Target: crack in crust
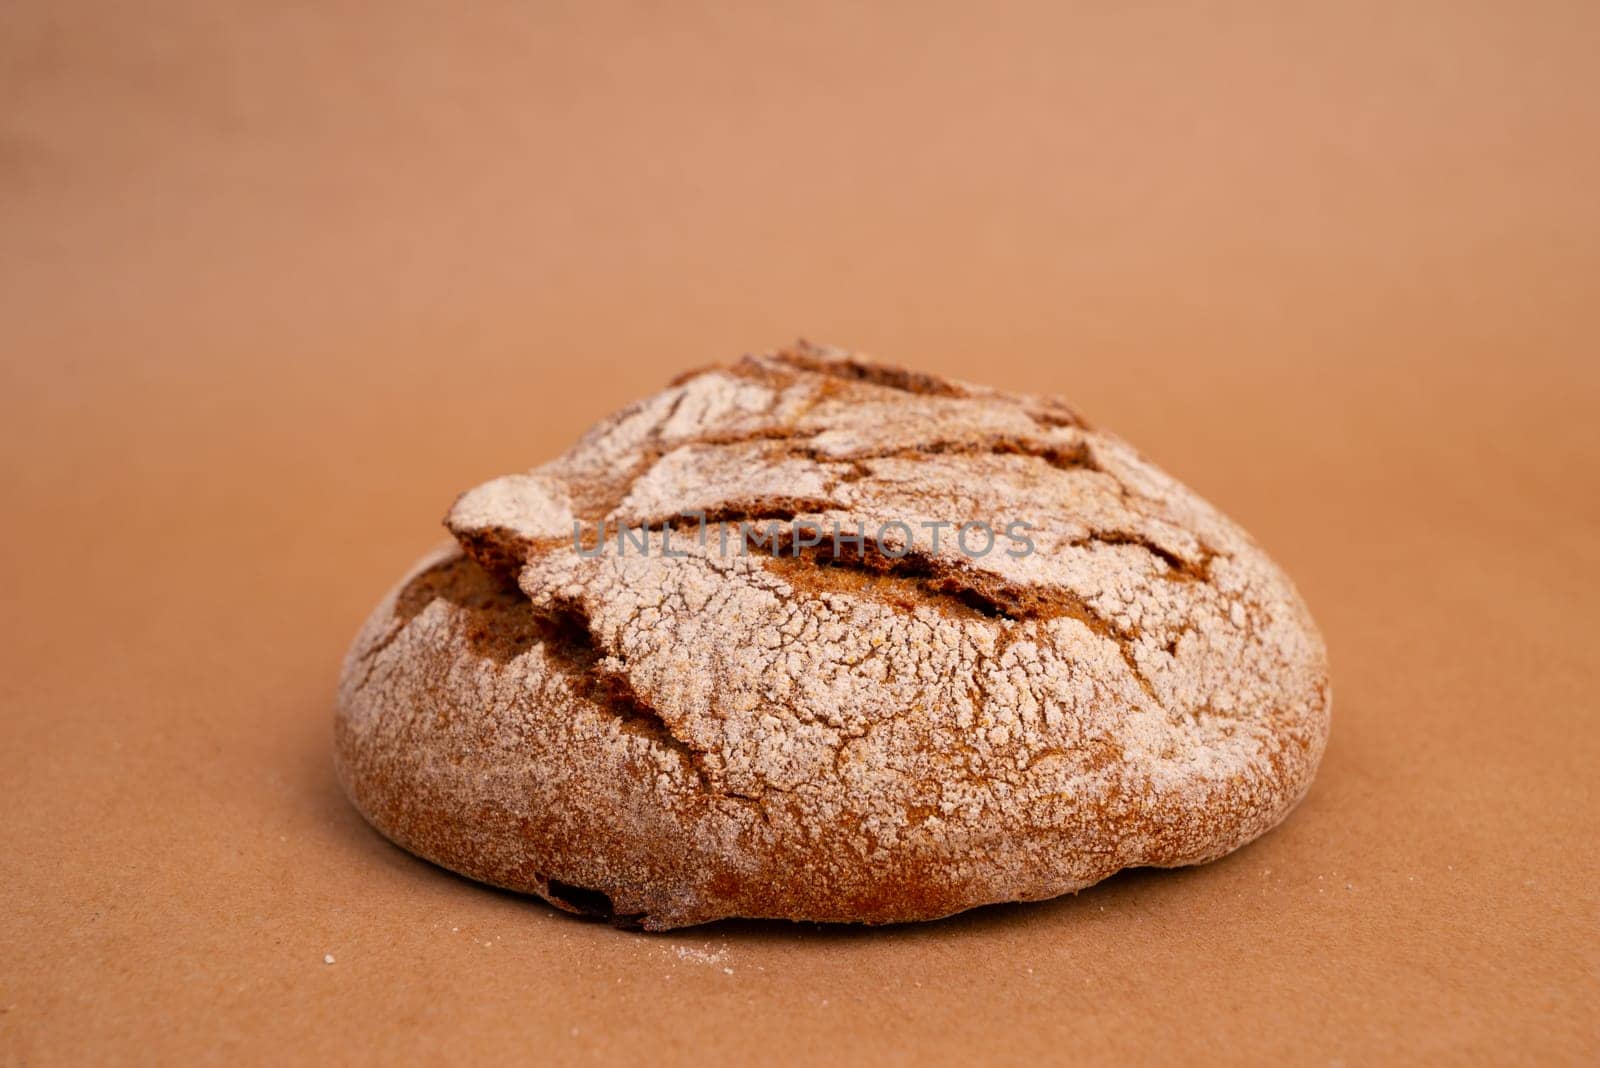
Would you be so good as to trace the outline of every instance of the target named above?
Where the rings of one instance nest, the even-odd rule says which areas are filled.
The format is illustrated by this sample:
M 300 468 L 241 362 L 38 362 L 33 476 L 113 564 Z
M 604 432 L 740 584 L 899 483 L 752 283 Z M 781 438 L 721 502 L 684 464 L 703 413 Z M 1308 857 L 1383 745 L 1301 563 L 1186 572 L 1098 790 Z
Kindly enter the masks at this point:
M 916 460 L 935 457 L 1023 456 L 1035 458 L 1061 471 L 1081 470 L 1105 473 L 1086 440 L 1055 444 L 1019 435 L 990 435 L 977 438 L 942 438 L 885 448 L 870 448 L 831 452 L 810 444 L 820 431 L 788 425 L 751 430 L 712 432 L 665 442 L 658 437 L 642 449 L 627 470 L 617 477 L 566 479 L 566 487 L 575 503 L 574 515 L 589 524 L 614 516 L 630 493 L 665 457 L 680 450 L 696 448 L 734 448 L 750 445 L 771 444 L 761 457 L 768 462 L 793 459 L 849 468 L 841 480 L 854 482 L 872 478 L 869 461 L 887 459 Z M 470 539 L 475 531 L 457 535 Z
M 705 526 L 728 524 L 738 527 L 744 550 L 754 550 L 770 558 L 766 569 L 785 578 L 794 587 L 814 593 L 830 592 L 869 598 L 908 610 L 920 604 L 946 612 L 1009 622 L 1072 618 L 1114 645 L 1136 681 L 1149 697 L 1155 695 L 1132 650 L 1140 635 L 1137 628 L 1123 627 L 1073 591 L 1059 586 L 1021 585 L 948 557 L 910 548 L 900 556 L 887 552 L 869 537 L 858 546 L 853 540 L 800 545 L 793 527 L 779 528 L 759 539 L 739 524 L 776 522 L 790 524 L 808 515 L 819 515 L 844 507 L 830 500 L 779 499 L 726 503 L 704 515 Z M 1097 544 L 1139 546 L 1164 563 L 1174 580 L 1210 582 L 1211 554 L 1195 564 L 1141 536 L 1113 530 L 1073 541 L 1074 546 Z M 688 526 L 683 515 L 658 517 L 644 525 L 654 529 L 682 529 Z
M 745 551 L 753 550 L 767 557 L 766 570 L 785 579 L 792 588 L 814 595 L 832 593 L 889 604 L 907 612 L 921 604 L 953 617 L 963 616 L 1010 623 L 1070 617 L 1113 646 L 1135 682 L 1152 701 L 1158 696 L 1134 652 L 1141 631 L 1120 624 L 1064 586 L 1021 585 L 947 557 L 912 549 L 896 557 L 868 538 L 859 547 L 852 542 L 799 545 L 792 526 L 773 528 L 759 538 L 740 524 L 773 522 L 789 524 L 807 515 L 818 515 L 841 507 L 832 501 L 779 498 L 760 501 L 726 503 L 707 513 L 704 526 L 733 525 Z M 1172 575 L 1183 581 L 1209 581 L 1209 557 L 1200 565 L 1191 564 L 1147 539 L 1120 531 L 1078 540 L 1074 544 L 1139 545 L 1166 564 Z M 681 515 L 659 517 L 642 525 L 654 529 L 682 529 L 688 525 Z
M 1037 441 L 1017 435 L 994 435 L 978 441 L 940 440 L 915 445 L 896 452 L 849 454 L 844 459 L 861 460 L 889 456 L 912 459 L 936 456 L 1016 455 L 1037 458 L 1060 470 L 1077 470 L 1102 471 L 1087 441 L 1080 440 L 1064 445 Z
M 577 600 L 558 598 L 538 607 L 513 583 L 509 584 L 470 556 L 457 556 L 434 565 L 415 576 L 398 594 L 394 610 L 396 635 L 435 600 L 443 600 L 462 611 L 464 639 L 472 653 L 503 667 L 535 647 L 564 679 L 572 696 L 603 708 L 618 719 L 623 730 L 644 737 L 677 756 L 706 791 L 710 788 L 701 753 L 675 734 L 662 715 L 637 694 L 622 663 L 612 665 L 595 634 L 588 614 Z
M 820 350 L 803 342 L 799 346 L 774 354 L 772 361 L 805 372 L 925 396 L 965 397 L 970 395 L 967 390 L 937 376 L 904 368 L 870 362 L 851 356 L 830 359 Z M 752 362 L 747 356 L 746 363 Z
M 1219 554 L 1203 546 L 1199 560 L 1191 561 L 1164 547 L 1147 537 L 1123 530 L 1095 530 L 1088 537 L 1074 540 L 1068 544 L 1079 547 L 1097 544 L 1104 545 L 1128 545 L 1140 547 L 1166 565 L 1167 570 L 1161 573 L 1163 577 L 1176 581 L 1210 583 L 1212 564 Z

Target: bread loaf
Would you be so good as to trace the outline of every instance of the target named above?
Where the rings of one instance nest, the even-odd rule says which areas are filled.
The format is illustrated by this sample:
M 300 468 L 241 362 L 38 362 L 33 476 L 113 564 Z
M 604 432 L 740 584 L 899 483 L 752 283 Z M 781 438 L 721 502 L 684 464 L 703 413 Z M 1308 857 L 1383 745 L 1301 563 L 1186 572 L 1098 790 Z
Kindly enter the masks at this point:
M 1041 899 L 1081 889 L 1125 867 L 1189 865 L 1222 856 L 1276 825 L 1306 792 L 1326 741 L 1331 701 L 1324 644 L 1290 581 L 1239 527 L 1120 441 L 1057 400 L 996 392 L 805 344 L 686 376 L 600 423 L 561 458 L 464 493 L 446 518 L 456 544 L 424 560 L 375 610 L 345 659 L 337 716 L 337 766 L 346 791 L 365 817 L 399 845 L 465 876 L 541 896 L 557 907 L 659 930 L 731 916 L 879 923 L 935 918 L 985 903 Z

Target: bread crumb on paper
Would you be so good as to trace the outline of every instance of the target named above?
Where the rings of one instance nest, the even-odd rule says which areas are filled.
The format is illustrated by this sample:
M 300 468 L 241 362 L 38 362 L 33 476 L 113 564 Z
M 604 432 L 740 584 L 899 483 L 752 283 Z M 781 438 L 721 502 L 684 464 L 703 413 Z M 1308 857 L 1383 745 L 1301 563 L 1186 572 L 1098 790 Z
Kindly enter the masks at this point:
M 715 950 L 701 949 L 685 945 L 679 945 L 674 947 L 677 957 L 681 960 L 691 963 L 707 965 L 715 965 L 720 964 L 726 960 L 728 955 L 726 948 L 720 948 Z

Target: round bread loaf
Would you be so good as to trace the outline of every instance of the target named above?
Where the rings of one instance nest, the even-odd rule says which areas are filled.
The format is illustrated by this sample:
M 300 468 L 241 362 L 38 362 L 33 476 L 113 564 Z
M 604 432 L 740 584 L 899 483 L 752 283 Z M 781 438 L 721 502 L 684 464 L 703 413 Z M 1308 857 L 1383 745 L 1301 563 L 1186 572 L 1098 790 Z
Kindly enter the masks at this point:
M 1324 644 L 1289 580 L 1240 528 L 1124 444 L 1053 399 L 1002 393 L 806 345 L 691 374 L 600 423 L 561 459 L 464 493 L 446 518 L 458 544 L 427 559 L 377 607 L 345 659 L 337 719 L 337 769 L 363 815 L 394 842 L 447 868 L 575 911 L 660 930 L 731 916 L 879 923 L 935 918 L 986 903 L 1047 898 L 1086 887 L 1125 867 L 1189 865 L 1222 856 L 1276 825 L 1306 791 L 1326 741 L 1331 701 Z

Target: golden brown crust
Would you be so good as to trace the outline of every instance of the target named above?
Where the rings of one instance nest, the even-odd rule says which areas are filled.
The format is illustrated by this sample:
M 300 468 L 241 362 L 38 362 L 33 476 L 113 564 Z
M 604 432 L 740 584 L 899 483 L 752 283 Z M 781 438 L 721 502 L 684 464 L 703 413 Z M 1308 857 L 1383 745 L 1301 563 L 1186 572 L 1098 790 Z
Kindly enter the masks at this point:
M 359 809 L 404 847 L 474 878 L 541 895 L 559 907 L 666 928 L 732 915 L 878 923 L 931 918 L 992 901 L 1039 899 L 1082 888 L 1127 865 L 1183 865 L 1217 857 L 1272 827 L 1305 792 L 1326 739 L 1329 699 L 1324 647 L 1290 583 L 1243 532 L 1112 436 L 1092 430 L 1064 403 L 997 393 L 810 345 L 694 374 L 601 423 L 561 460 L 463 494 L 448 521 L 462 548 L 431 559 L 378 608 L 351 650 L 342 679 L 337 748 L 341 777 Z M 800 518 L 850 527 L 901 518 L 1033 523 L 1034 554 L 972 556 L 945 545 L 797 545 L 792 533 L 740 553 L 739 522 Z M 651 554 L 574 551 L 572 533 L 603 518 L 650 533 Z M 683 509 L 706 515 L 703 542 Z

